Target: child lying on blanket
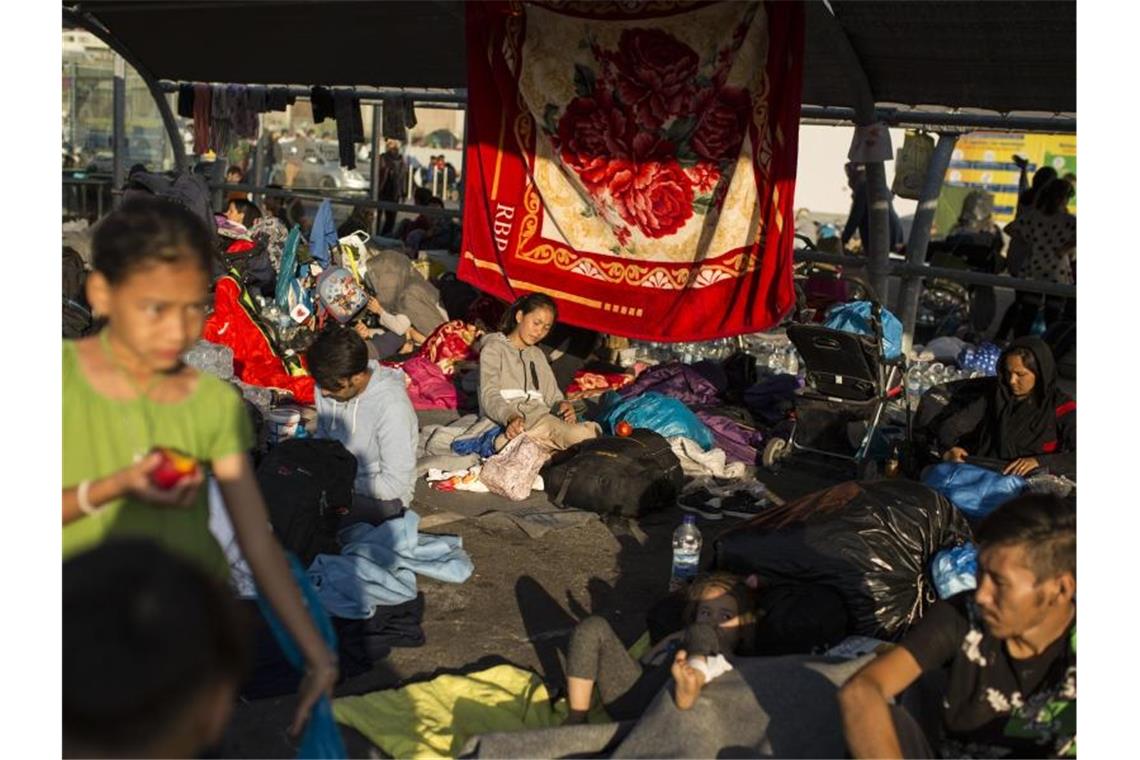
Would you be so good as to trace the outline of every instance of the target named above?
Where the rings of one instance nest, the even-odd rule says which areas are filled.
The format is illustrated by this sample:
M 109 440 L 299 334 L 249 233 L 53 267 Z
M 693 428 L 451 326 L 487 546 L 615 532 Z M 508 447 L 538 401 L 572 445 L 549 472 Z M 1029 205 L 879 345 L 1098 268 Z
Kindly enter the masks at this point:
M 755 601 L 753 589 L 745 579 L 732 574 L 719 572 L 701 576 L 689 587 L 684 617 L 687 627 L 663 639 L 638 661 L 632 658 L 607 621 L 597 615 L 586 618 L 575 629 L 571 637 L 567 662 L 568 724 L 582 723 L 586 720 L 595 684 L 607 713 L 616 721 L 639 717 L 671 675 L 676 681 L 675 699 L 679 709 L 690 709 L 696 701 L 704 684 L 731 668 L 724 656 L 749 652 L 754 639 Z

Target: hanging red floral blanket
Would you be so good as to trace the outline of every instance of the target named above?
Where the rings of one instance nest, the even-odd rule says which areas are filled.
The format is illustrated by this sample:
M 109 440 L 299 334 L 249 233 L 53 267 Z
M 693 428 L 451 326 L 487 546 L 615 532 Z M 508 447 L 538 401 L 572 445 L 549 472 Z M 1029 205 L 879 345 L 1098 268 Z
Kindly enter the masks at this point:
M 506 300 L 531 291 L 544 291 L 558 300 L 561 320 L 613 334 L 652 340 L 701 340 L 763 330 L 775 324 L 793 305 L 792 261 L 794 189 L 802 75 L 803 9 L 797 2 L 479 2 L 467 4 L 469 96 L 461 279 Z

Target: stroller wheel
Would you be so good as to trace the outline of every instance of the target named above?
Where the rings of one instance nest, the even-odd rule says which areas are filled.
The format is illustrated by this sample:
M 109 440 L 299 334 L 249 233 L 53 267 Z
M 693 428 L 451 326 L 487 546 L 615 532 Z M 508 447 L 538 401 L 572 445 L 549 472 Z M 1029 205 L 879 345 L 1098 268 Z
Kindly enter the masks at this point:
M 790 454 L 790 448 L 787 440 L 782 438 L 774 438 L 765 445 L 761 458 L 761 462 L 766 469 L 773 470 L 777 468 L 780 462 Z

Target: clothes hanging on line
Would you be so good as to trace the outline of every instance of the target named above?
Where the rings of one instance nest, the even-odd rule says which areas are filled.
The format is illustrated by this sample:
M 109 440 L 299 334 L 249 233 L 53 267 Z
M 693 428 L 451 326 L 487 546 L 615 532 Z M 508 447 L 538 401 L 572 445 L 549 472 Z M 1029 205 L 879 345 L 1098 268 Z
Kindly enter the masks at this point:
M 193 86 L 194 94 L 193 110 L 194 126 L 194 151 L 198 154 L 202 154 L 208 151 L 210 143 L 211 105 L 212 90 L 208 84 L 197 84 Z
M 328 88 L 320 86 L 313 86 L 310 92 L 310 102 L 312 110 L 314 124 L 322 123 L 327 118 L 335 118 L 335 106 L 332 93 Z
M 227 98 L 230 111 L 230 121 L 233 132 L 239 137 L 246 139 L 256 138 L 259 125 L 258 114 L 251 109 L 249 101 L 249 89 L 246 85 L 236 84 L 231 84 L 226 87 Z
M 193 118 L 194 98 L 194 85 L 189 83 L 183 83 L 178 86 L 177 104 L 176 111 L 179 116 L 185 118 Z
M 340 161 L 341 165 L 349 169 L 354 169 L 356 165 L 355 154 L 355 143 L 363 142 L 365 138 L 359 98 L 354 97 L 350 91 L 336 91 L 334 95 L 334 110 L 336 119 Z
M 399 96 L 382 98 L 382 130 L 385 138 L 398 140 L 406 143 L 406 120 L 404 104 L 404 98 Z

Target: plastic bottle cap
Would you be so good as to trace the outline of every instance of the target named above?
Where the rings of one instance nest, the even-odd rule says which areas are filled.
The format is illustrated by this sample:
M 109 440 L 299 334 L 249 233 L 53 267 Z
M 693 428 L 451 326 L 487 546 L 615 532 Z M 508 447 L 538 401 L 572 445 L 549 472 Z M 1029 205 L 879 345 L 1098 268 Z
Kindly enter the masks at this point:
M 685 514 L 683 517 L 683 524 L 690 525 L 696 525 L 696 516 L 691 514 Z

